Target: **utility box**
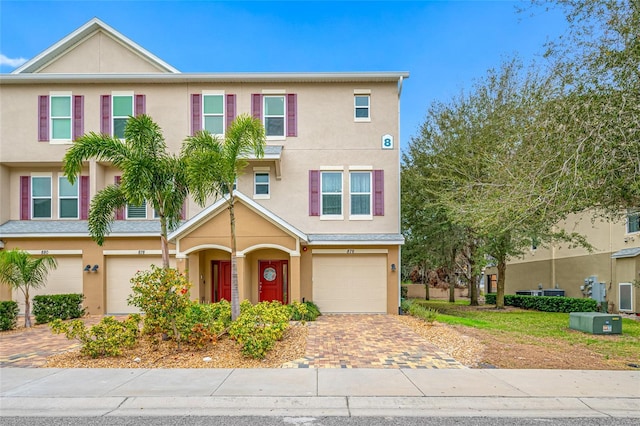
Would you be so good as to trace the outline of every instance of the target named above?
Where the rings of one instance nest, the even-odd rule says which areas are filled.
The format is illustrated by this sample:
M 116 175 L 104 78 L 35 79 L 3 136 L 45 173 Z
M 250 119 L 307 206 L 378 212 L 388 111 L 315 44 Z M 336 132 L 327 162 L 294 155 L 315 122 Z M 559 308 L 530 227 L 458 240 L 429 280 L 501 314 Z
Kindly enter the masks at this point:
M 569 327 L 572 329 L 593 334 L 622 334 L 622 320 L 621 316 L 595 312 L 571 312 L 569 318 Z

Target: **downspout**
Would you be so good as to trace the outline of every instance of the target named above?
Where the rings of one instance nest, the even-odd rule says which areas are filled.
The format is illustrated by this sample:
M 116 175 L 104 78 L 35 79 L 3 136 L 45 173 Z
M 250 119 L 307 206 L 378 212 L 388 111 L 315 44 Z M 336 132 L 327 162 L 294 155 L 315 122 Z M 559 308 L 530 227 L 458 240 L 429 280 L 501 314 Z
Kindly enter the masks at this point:
M 401 74 L 398 81 L 398 120 L 397 118 L 398 126 L 398 172 L 399 170 L 398 179 L 397 195 L 398 199 L 398 230 L 401 235 L 401 215 L 402 211 L 401 198 L 401 180 L 400 176 L 401 170 L 401 160 L 400 149 L 401 145 L 400 128 L 400 101 L 403 85 L 403 77 Z M 401 273 L 402 269 L 401 256 L 402 245 L 399 244 L 397 264 L 398 266 L 397 271 L 398 309 L 398 313 L 401 314 Z

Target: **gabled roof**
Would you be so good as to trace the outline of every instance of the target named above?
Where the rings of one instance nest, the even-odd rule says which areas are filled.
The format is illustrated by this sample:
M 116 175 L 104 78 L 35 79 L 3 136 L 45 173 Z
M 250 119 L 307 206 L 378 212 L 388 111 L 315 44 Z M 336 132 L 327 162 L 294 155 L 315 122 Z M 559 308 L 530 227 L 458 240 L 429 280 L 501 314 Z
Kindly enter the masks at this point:
M 15 74 L 34 73 L 71 49 L 82 41 L 99 31 L 101 31 L 109 36 L 157 67 L 160 70 L 169 73 L 179 73 L 178 70 L 140 46 L 97 18 L 93 18 L 85 24 L 24 64 L 13 71 L 11 74 Z
M 226 195 L 184 223 L 167 237 L 170 242 L 174 242 L 179 238 L 189 233 L 219 214 L 221 212 L 227 209 L 228 195 Z M 308 241 L 308 236 L 269 210 L 254 201 L 240 191 L 234 191 L 236 202 L 241 202 L 264 218 L 290 234 L 295 236 L 304 242 Z

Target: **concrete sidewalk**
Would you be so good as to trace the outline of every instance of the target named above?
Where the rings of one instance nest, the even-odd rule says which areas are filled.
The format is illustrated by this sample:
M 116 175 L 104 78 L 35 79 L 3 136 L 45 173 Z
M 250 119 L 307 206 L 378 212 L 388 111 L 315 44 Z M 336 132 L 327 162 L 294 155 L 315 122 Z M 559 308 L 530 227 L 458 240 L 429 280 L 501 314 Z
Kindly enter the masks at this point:
M 462 369 L 432 370 L 397 369 L 88 369 L 45 369 L 1 368 L 0 373 L 0 416 L 306 416 L 383 416 L 494 417 L 627 417 L 640 418 L 640 372 L 630 371 L 540 370 L 484 370 Z

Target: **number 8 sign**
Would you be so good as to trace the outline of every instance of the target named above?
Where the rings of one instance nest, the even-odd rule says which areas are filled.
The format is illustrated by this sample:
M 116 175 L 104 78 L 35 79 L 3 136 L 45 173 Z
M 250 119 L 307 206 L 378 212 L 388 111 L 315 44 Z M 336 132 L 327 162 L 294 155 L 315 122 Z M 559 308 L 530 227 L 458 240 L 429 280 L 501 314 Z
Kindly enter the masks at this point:
M 382 149 L 393 149 L 394 145 L 393 140 L 393 136 L 388 134 L 386 134 L 382 136 Z

